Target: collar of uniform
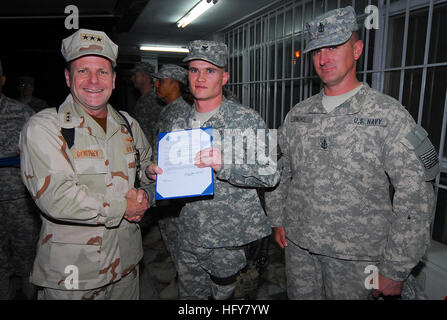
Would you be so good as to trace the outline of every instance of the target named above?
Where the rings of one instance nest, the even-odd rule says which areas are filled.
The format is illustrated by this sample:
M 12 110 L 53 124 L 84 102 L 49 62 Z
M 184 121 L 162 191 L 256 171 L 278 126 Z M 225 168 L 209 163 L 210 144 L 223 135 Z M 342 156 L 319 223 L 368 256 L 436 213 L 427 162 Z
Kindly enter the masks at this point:
M 218 111 L 209 119 L 201 126 L 203 127 L 207 127 L 211 125 L 212 125 L 213 129 L 215 129 L 224 128 L 226 123 L 225 119 L 227 118 L 226 115 L 230 112 L 231 112 L 229 104 L 229 100 L 227 100 L 223 95 L 222 100 L 222 102 L 220 106 Z M 195 108 L 192 109 L 193 113 Z
M 363 106 L 363 102 L 365 98 L 365 94 L 370 88 L 367 83 L 363 83 L 363 87 L 353 96 L 332 111 L 329 115 L 343 115 L 354 114 L 359 113 Z M 322 102 L 323 96 L 323 88 L 319 93 L 312 97 L 310 97 L 314 100 L 310 103 L 306 113 L 315 114 L 327 114 Z
M 103 130 L 95 120 L 79 105 L 74 101 L 72 95 L 69 94 L 63 104 L 59 107 L 58 114 L 58 120 L 60 128 L 78 128 L 82 127 L 86 128 L 90 128 L 90 133 L 95 136 L 105 138 L 105 134 Z M 121 128 L 121 125 L 125 125 L 124 119 L 107 103 L 108 112 L 107 113 L 107 137 L 112 136 L 115 132 Z

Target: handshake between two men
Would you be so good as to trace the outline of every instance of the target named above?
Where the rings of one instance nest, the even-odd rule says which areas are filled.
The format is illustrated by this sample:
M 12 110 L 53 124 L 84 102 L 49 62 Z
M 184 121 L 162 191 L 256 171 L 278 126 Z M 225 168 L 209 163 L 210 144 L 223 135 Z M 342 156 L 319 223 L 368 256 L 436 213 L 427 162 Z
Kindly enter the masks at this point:
M 127 204 L 124 218 L 130 222 L 140 222 L 145 212 L 150 206 L 148 197 L 145 190 L 132 188 L 127 193 L 125 197 Z M 222 158 L 220 150 L 215 147 L 207 148 L 197 153 L 194 164 L 200 168 L 209 167 L 218 172 L 222 166 Z M 163 173 L 163 170 L 155 164 L 152 164 L 147 167 L 147 174 L 151 179 L 156 180 L 156 176 Z

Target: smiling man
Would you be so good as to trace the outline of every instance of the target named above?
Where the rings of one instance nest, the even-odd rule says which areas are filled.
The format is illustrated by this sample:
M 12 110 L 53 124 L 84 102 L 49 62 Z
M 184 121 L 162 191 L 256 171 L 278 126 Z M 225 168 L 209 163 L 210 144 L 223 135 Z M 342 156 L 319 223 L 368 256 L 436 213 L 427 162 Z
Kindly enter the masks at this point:
M 368 295 L 399 296 L 405 288 L 404 283 L 429 246 L 430 240 L 429 228 L 434 202 L 433 180 L 439 172 L 438 156 L 424 129 L 418 125 L 399 102 L 359 82 L 356 77 L 356 65 L 364 46 L 357 33 L 358 27 L 353 7 L 348 7 L 327 12 L 307 24 L 309 39 L 305 51 L 312 55 L 314 67 L 323 84 L 321 92 L 297 104 L 288 114 L 280 131 L 279 143 L 282 154 L 282 171 L 281 182 L 275 191 L 266 194 L 267 211 L 274 231 L 275 240 L 285 251 L 286 263 L 287 291 L 290 299 L 366 299 Z M 378 266 L 378 285 L 371 293 L 369 282 L 365 287 L 366 271 L 369 265 Z M 390 184 L 396 192 L 390 195 Z
M 143 254 L 140 230 L 137 224 L 148 207 L 148 198 L 143 190 L 134 188 L 134 183 L 137 178 L 143 182 L 150 182 L 137 171 L 139 159 L 142 169 L 149 165 L 151 148 L 137 121 L 125 113 L 120 113 L 107 103 L 115 86 L 116 75 L 115 70 L 118 47 L 101 31 L 81 29 L 62 41 L 62 54 L 67 62 L 65 73 L 66 83 L 71 92 L 59 108 L 48 108 L 31 118 L 23 128 L 20 141 L 22 179 L 42 213 L 42 225 L 38 247 L 31 278 L 33 283 L 43 288 L 39 293 L 39 299 L 138 299 L 139 293 L 138 278 L 138 263 Z

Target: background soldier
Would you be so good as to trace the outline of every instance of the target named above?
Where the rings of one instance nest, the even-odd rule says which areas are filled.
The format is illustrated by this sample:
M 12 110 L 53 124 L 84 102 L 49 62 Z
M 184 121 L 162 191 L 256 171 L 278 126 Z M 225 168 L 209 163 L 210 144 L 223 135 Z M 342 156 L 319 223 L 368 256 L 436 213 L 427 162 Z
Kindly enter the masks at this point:
M 365 267 L 376 264 L 379 270 L 379 288 L 373 291 L 374 297 L 401 294 L 403 284 L 430 244 L 430 224 L 434 201 L 433 180 L 439 172 L 438 156 L 424 129 L 415 123 L 412 117 L 398 101 L 372 89 L 365 83 L 361 84 L 356 77 L 356 63 L 363 51 L 363 42 L 358 38 L 356 17 L 352 6 L 327 12 L 307 24 L 310 39 L 304 52 L 311 52 L 315 69 L 323 83 L 323 91 L 297 104 L 288 114 L 280 131 L 279 138 L 283 168 L 280 184 L 274 192 L 267 194 L 267 211 L 273 227 L 276 243 L 285 248 L 288 297 L 292 299 L 366 299 L 370 292 L 365 286 Z M 390 200 L 389 183 L 395 187 L 394 197 Z
M 0 232 L 0 299 L 14 298 L 14 293 L 11 286 L 10 277 L 14 275 L 20 277 L 23 292 L 28 300 L 33 298 L 35 290 L 29 281 L 29 277 L 34 259 L 38 225 L 35 216 L 35 207 L 21 180 L 19 165 L 4 164 L 0 168 L 0 213 L 1 217 Z M 20 132 L 25 122 L 35 113 L 30 107 L 4 95 L 2 91 L 6 79 L 0 60 L 0 158 L 19 156 L 18 144 Z
M 20 76 L 18 79 L 18 83 L 17 85 L 19 93 L 19 101 L 28 105 L 36 112 L 38 112 L 48 107 L 47 102 L 37 97 L 33 96 L 34 90 L 34 78 L 29 76 Z
M 186 89 L 188 82 L 188 71 L 180 66 L 170 64 L 166 64 L 161 67 L 159 71 L 153 75 L 156 80 L 155 85 L 157 98 L 166 103 L 166 105 L 161 112 L 158 123 L 158 132 L 167 132 L 177 130 L 172 125 L 173 119 L 184 119 L 190 112 L 193 108 L 182 97 Z M 163 206 L 158 208 L 161 212 L 160 217 L 158 222 L 163 240 L 170 254 L 172 260 L 176 269 L 178 250 L 178 216 L 181 209 L 181 205 L 171 202 L 169 206 Z M 165 299 L 173 299 L 178 297 L 178 288 L 176 276 L 175 275 L 171 282 L 164 290 L 160 292 L 160 298 Z M 155 163 L 157 158 L 158 144 L 158 138 L 156 134 L 154 144 Z
M 39 293 L 39 299 L 139 299 L 138 264 L 143 254 L 140 230 L 137 223 L 148 207 L 148 199 L 145 192 L 134 188 L 135 179 L 140 178 L 143 183 L 149 180 L 137 172 L 139 151 L 141 167 L 145 168 L 149 163 L 151 149 L 137 121 L 125 113 L 120 114 L 108 102 L 114 88 L 116 75 L 115 70 L 118 48 L 103 31 L 81 29 L 62 41 L 62 54 L 68 64 L 65 74 L 66 82 L 71 92 L 59 108 L 50 108 L 33 116 L 22 130 L 20 143 L 22 179 L 42 212 L 42 225 L 34 267 L 31 276 L 33 283 L 44 288 Z
M 261 171 L 267 166 L 256 164 L 247 164 L 223 163 L 221 148 L 214 138 L 212 148 L 207 148 L 199 152 L 195 158 L 197 167 L 211 167 L 215 174 L 215 191 L 212 199 L 200 200 L 186 203 L 181 212 L 179 219 L 179 252 L 177 265 L 178 269 L 180 298 L 212 299 L 227 299 L 233 297 L 238 273 L 247 265 L 243 246 L 267 235 L 271 232 L 257 194 L 255 187 L 275 186 L 279 179 L 279 174 L 275 169 L 268 172 Z M 248 129 L 254 130 L 265 129 L 265 123 L 256 111 L 227 100 L 222 94 L 222 87 L 228 82 L 229 74 L 225 69 L 228 57 L 227 46 L 220 42 L 197 40 L 189 43 L 189 55 L 183 60 L 189 62 L 189 85 L 194 98 L 194 105 L 186 117 L 173 119 L 172 127 L 185 129 L 212 126 L 214 137 L 218 132 L 222 138 L 226 130 L 237 129 L 244 131 Z M 149 173 L 161 173 L 160 168 L 151 167 Z M 238 150 L 247 154 L 247 145 L 243 150 Z
M 141 62 L 136 64 L 132 72 L 132 80 L 135 87 L 141 94 L 133 108 L 128 112 L 138 120 L 146 136 L 152 147 L 153 147 L 153 143 L 157 130 L 157 125 L 160 113 L 163 107 L 157 100 L 153 88 L 152 79 L 152 75 L 154 71 L 154 67 L 150 63 Z

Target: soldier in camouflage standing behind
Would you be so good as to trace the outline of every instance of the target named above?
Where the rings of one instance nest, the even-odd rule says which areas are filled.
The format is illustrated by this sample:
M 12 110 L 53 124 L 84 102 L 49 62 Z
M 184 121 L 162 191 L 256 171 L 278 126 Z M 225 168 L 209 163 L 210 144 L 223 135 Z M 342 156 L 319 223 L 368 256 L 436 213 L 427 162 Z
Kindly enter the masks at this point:
M 255 188 L 275 186 L 279 180 L 279 173 L 276 169 L 276 159 L 272 159 L 268 154 L 266 163 L 235 163 L 232 158 L 227 161 L 223 155 L 232 153 L 236 157 L 247 156 L 248 141 L 243 150 L 221 148 L 224 144 L 219 144 L 217 137 L 225 137 L 225 135 L 260 130 L 265 133 L 266 125 L 257 112 L 223 97 L 222 89 L 229 79 L 229 74 L 225 69 L 228 57 L 227 46 L 223 43 L 213 41 L 197 40 L 189 43 L 189 55 L 183 60 L 189 63 L 189 86 L 194 98 L 194 104 L 186 117 L 172 119 L 171 128 L 186 129 L 213 126 L 213 147 L 202 150 L 195 155 L 195 165 L 199 167 L 211 167 L 215 172 L 214 189 L 214 196 L 210 199 L 187 202 L 180 213 L 178 226 L 179 248 L 177 259 L 180 298 L 205 299 L 212 298 L 217 300 L 233 298 L 239 272 L 247 265 L 243 246 L 272 233 Z M 153 167 L 151 173 L 163 174 L 160 168 Z
M 138 223 L 149 205 L 146 192 L 133 186 L 137 178 L 144 184 L 150 180 L 137 169 L 140 163 L 144 170 L 150 163 L 151 149 L 137 121 L 127 114 L 116 111 L 108 102 L 114 88 L 116 76 L 115 70 L 118 48 L 103 31 L 80 29 L 62 41 L 62 54 L 66 60 L 65 79 L 71 92 L 59 108 L 48 108 L 33 116 L 22 130 L 20 140 L 22 179 L 41 211 L 42 226 L 31 278 L 33 283 L 43 288 L 38 295 L 38 299 L 60 299 L 69 300 L 92 299 L 98 300 L 111 299 L 139 299 L 139 273 L 138 264 L 143 255 L 141 235 Z
M 157 125 L 160 113 L 163 107 L 157 100 L 156 96 L 153 89 L 152 76 L 154 68 L 151 64 L 144 62 L 138 62 L 132 70 L 132 80 L 135 87 L 141 94 L 133 108 L 128 112 L 138 120 L 152 148 L 157 129 Z
M 282 168 L 281 182 L 274 192 L 266 194 L 268 212 L 276 241 L 285 251 L 288 295 L 290 299 L 365 299 L 371 296 L 400 296 L 411 271 L 423 256 L 430 243 L 430 225 L 434 202 L 433 180 L 439 172 L 438 156 L 426 133 L 398 101 L 372 89 L 365 83 L 360 83 L 356 77 L 356 63 L 362 53 L 363 45 L 357 33 L 358 27 L 353 7 L 331 10 L 308 23 L 309 41 L 304 52 L 310 52 L 315 69 L 323 84 L 321 92 L 297 104 L 287 115 L 279 134 Z M 368 283 L 365 271 L 369 265 L 378 267 L 378 283 Z M 388 189 L 391 183 L 395 190 L 392 200 Z M 377 286 L 372 291 L 370 285 Z
M 0 168 L 0 213 L 1 217 L 0 232 L 0 299 L 14 298 L 10 285 L 10 277 L 14 274 L 22 279 L 22 289 L 28 299 L 33 299 L 33 291 L 29 279 L 35 252 L 37 229 L 34 205 L 28 193 L 21 180 L 19 165 L 10 164 Z M 19 156 L 18 144 L 20 132 L 26 121 L 35 113 L 30 107 L 16 100 L 7 97 L 1 93 L 6 80 L 0 60 L 0 146 L 0 158 Z
M 157 98 L 166 103 L 166 105 L 161 112 L 157 126 L 157 132 L 167 132 L 177 130 L 172 125 L 175 119 L 183 119 L 192 111 L 192 106 L 185 101 L 182 96 L 186 89 L 188 84 L 188 71 L 180 66 L 171 64 L 166 64 L 161 67 L 159 71 L 153 75 L 156 79 L 155 84 Z M 178 216 L 182 207 L 174 202 L 167 206 L 157 208 L 162 211 L 158 221 L 163 240 L 169 252 L 174 265 L 176 269 L 178 249 Z M 160 298 L 165 299 L 172 299 L 178 297 L 178 287 L 176 277 L 174 277 L 168 286 L 160 292 Z M 154 158 L 156 163 L 158 148 L 158 138 L 156 134 L 154 144 Z

